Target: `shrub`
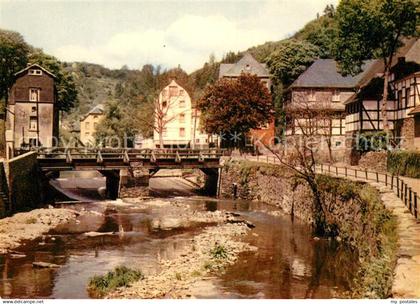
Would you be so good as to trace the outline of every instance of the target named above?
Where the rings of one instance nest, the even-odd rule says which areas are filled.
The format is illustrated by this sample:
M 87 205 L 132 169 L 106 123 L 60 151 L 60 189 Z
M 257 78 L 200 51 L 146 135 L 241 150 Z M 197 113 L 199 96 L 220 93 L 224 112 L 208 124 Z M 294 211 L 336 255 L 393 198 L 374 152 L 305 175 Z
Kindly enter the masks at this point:
M 388 153 L 387 162 L 387 170 L 391 173 L 396 175 L 400 175 L 415 178 L 420 178 L 420 152 L 404 151 L 399 151 L 397 152 L 392 152 Z
M 130 269 L 124 266 L 120 266 L 104 275 L 95 276 L 91 278 L 88 285 L 88 289 L 95 294 L 100 297 L 102 297 L 111 291 L 119 287 L 129 286 L 133 282 L 144 279 L 144 275 L 139 271 Z
M 216 244 L 214 248 L 210 252 L 213 258 L 218 259 L 224 259 L 228 256 L 226 248 L 222 245 Z
M 358 150 L 362 152 L 377 151 L 386 151 L 388 147 L 389 140 L 388 136 L 385 132 L 381 131 L 377 132 L 367 132 L 362 134 L 358 137 L 357 148 Z

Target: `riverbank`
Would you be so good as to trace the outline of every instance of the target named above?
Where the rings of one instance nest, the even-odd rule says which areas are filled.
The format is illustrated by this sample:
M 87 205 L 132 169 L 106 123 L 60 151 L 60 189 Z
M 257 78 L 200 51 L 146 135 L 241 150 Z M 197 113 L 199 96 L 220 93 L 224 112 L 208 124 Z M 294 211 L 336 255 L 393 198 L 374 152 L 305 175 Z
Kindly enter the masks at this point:
M 307 184 L 303 180 L 298 178 L 288 169 L 279 165 L 240 160 L 231 160 L 226 162 L 222 172 L 222 180 L 221 193 L 226 197 L 231 197 L 234 191 L 239 198 L 265 202 L 278 207 L 284 212 L 302 220 L 309 224 L 314 224 L 315 212 L 321 210 L 325 228 L 328 237 L 333 237 L 356 250 L 359 256 L 360 266 L 352 291 L 342 296 L 357 298 L 364 297 L 375 298 L 385 298 L 392 295 L 393 273 L 396 264 L 398 243 L 397 222 L 396 217 L 385 206 L 379 191 L 374 187 L 363 182 L 353 181 L 321 175 L 318 176 L 316 181 L 320 197 L 321 208 L 315 208 L 313 196 Z
M 25 242 L 35 240 L 61 224 L 65 224 L 72 220 L 76 219 L 82 212 L 76 210 L 51 208 L 49 209 L 36 209 L 29 212 L 22 212 L 0 220 L 0 253 L 3 254 L 22 245 Z
M 161 260 L 160 265 L 161 271 L 156 275 L 147 277 L 135 283 L 129 287 L 121 288 L 107 296 L 107 298 L 140 298 L 144 299 L 167 298 L 189 298 L 194 297 L 193 292 L 190 287 L 195 283 L 210 275 L 222 274 L 224 268 L 236 262 L 240 252 L 256 250 L 255 248 L 239 239 L 251 230 L 244 223 L 237 223 L 235 224 L 224 224 L 217 226 L 205 228 L 203 232 L 191 239 L 191 244 L 178 258 L 171 260 Z

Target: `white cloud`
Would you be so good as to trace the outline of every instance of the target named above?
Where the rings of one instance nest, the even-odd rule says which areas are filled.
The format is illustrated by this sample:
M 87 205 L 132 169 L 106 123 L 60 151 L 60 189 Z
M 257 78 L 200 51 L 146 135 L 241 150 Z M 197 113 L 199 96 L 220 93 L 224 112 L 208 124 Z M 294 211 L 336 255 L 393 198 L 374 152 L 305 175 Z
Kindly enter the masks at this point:
M 179 65 L 189 72 L 200 67 L 212 52 L 219 58 L 228 51 L 237 51 L 272 40 L 279 40 L 299 29 L 308 21 L 315 17 L 316 12 L 320 12 L 330 0 L 313 0 L 277 1 L 273 0 L 261 3 L 257 2 L 254 14 L 235 21 L 221 15 L 215 15 L 203 16 L 187 14 L 179 17 L 163 29 L 144 28 L 133 31 L 119 33 L 113 36 L 104 44 L 92 46 L 68 45 L 52 50 L 53 54 L 65 61 L 84 61 L 98 63 L 113 68 L 118 68 L 125 64 L 132 68 L 138 68 L 147 63 L 160 64 L 169 68 Z

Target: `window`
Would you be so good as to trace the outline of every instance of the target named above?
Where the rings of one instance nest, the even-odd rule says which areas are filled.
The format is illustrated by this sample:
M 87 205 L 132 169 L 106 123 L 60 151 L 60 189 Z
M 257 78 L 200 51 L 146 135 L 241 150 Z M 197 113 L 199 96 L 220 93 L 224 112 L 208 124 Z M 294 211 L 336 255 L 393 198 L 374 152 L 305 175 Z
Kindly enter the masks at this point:
M 251 69 L 251 67 L 248 63 L 245 67 L 246 72 L 247 71 L 250 71 Z
M 397 97 L 398 95 L 397 100 L 398 104 L 397 105 L 397 109 L 402 109 L 403 106 L 402 101 L 402 91 L 400 90 L 399 92 L 398 90 Z
M 89 129 L 90 128 L 90 124 L 91 123 L 87 122 L 85 124 L 86 129 Z
M 338 90 L 334 90 L 332 97 L 332 102 L 340 102 L 340 92 Z
M 179 95 L 182 96 L 184 95 L 184 90 L 182 89 L 179 90 Z
M 170 86 L 169 88 L 169 92 L 170 96 L 177 96 L 178 94 L 178 87 L 176 86 Z
M 30 69 L 28 72 L 29 75 L 42 75 L 42 70 L 38 69 Z
M 93 117 L 94 119 L 98 119 L 98 115 L 94 115 Z
M 410 106 L 410 88 L 406 88 L 405 93 L 405 106 L 408 107 Z
M 36 107 L 32 106 L 34 107 L 31 107 L 31 114 L 36 114 L 37 110 L 36 112 Z
M 181 137 L 185 137 L 185 128 L 180 128 L 179 131 L 179 136 Z
M 180 123 L 184 123 L 185 121 L 185 114 L 181 113 L 179 116 L 179 121 Z
M 311 101 L 316 101 L 316 94 L 314 90 L 310 90 L 308 94 L 308 100 Z
M 37 118 L 35 117 L 30 117 L 29 130 L 37 130 Z
M 180 108 L 184 108 L 185 106 L 185 100 L 180 100 L 179 102 L 179 106 Z
M 195 142 L 195 143 L 199 144 L 197 143 L 200 143 L 200 139 L 196 139 Z
M 29 100 L 32 101 L 39 101 L 40 91 L 40 89 L 35 88 L 31 88 L 29 91 Z
M 263 80 L 262 83 L 264 86 L 268 88 L 268 82 Z
M 165 108 L 167 107 L 167 101 L 162 101 L 162 107 Z
M 336 141 L 335 144 L 336 148 L 337 147 L 341 146 L 342 142 L 340 141 Z

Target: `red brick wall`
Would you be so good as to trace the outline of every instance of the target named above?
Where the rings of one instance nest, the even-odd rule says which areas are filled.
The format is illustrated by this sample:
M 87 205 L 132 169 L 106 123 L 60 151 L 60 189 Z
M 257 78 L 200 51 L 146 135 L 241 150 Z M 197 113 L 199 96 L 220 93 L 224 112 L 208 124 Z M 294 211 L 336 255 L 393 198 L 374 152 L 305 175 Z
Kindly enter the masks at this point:
M 270 124 L 269 122 L 268 128 L 260 129 L 254 129 L 250 131 L 250 135 L 252 136 L 254 143 L 255 141 L 258 146 L 258 141 L 260 141 L 263 145 L 267 145 L 274 144 L 275 130 L 275 125 L 273 120 Z

